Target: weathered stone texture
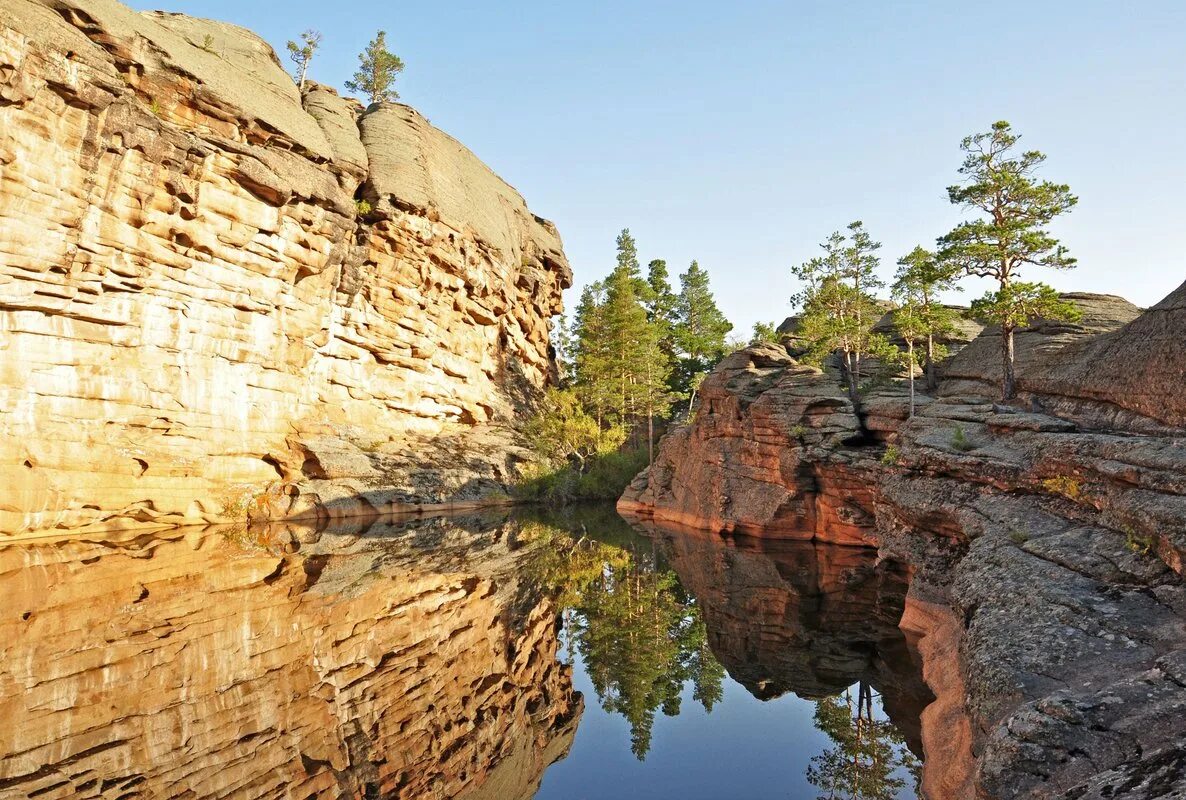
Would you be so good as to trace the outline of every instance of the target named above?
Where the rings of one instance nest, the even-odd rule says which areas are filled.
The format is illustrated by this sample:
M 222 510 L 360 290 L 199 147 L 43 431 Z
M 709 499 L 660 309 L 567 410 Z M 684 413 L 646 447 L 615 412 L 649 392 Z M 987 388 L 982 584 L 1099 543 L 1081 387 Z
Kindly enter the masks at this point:
M 0 459 L 0 532 L 172 523 L 240 516 L 249 505 L 264 513 L 301 514 L 367 512 L 375 503 L 347 501 L 363 488 L 391 488 L 382 505 L 475 501 L 495 492 L 513 468 L 514 439 L 505 427 L 550 377 L 548 322 L 571 278 L 555 228 L 530 214 L 521 198 L 470 153 L 406 106 L 383 105 L 362 116 L 358 105 L 314 84 L 302 98 L 266 43 L 236 26 L 162 13 L 138 14 L 110 0 L 0 0 Z M 440 436 L 456 464 L 447 474 L 415 469 L 414 448 L 429 447 Z M 259 502 L 261 489 L 279 484 L 284 503 Z M 373 212 L 359 217 L 355 194 L 374 199 Z
M 1186 793 L 1181 743 L 1186 737 L 1186 624 L 1186 449 L 1181 402 L 1186 286 L 1143 314 L 1117 297 L 1069 295 L 1085 312 L 1077 325 L 1040 323 L 1018 336 L 1020 402 L 1011 407 L 992 403 L 999 377 L 999 334 L 989 329 L 944 365 L 937 398 L 921 397 L 916 417 L 907 420 L 900 390 L 876 391 L 864 398 L 864 434 L 834 375 L 812 371 L 765 345 L 729 356 L 704 383 L 704 404 L 694 422 L 665 436 L 653 467 L 636 479 L 619 504 L 626 511 L 713 529 L 743 528 L 776 537 L 794 535 L 819 541 L 878 542 L 882 556 L 909 564 L 914 572 L 902 626 L 916 637 L 925 679 L 938 700 L 923 714 L 924 794 L 929 798 L 1177 797 Z M 848 510 L 828 517 L 822 507 Z
M 0 549 L 0 719 L 0 798 L 235 797 L 241 798 L 492 797 L 527 800 L 534 795 L 545 768 L 568 751 L 582 707 L 568 668 L 557 661 L 557 608 L 551 596 L 520 580 L 532 548 L 514 545 L 508 523 L 472 525 L 443 521 L 407 532 L 392 524 L 318 532 L 299 525 L 258 529 L 177 529 L 167 533 L 67 539 Z M 294 536 L 304 541 L 298 555 L 287 551 Z

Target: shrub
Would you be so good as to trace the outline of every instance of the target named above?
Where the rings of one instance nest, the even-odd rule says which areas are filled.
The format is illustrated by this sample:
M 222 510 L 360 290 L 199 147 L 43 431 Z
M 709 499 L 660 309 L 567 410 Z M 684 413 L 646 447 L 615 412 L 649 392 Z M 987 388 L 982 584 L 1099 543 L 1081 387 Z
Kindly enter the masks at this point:
M 364 217 L 371 213 L 373 209 L 372 205 L 366 199 L 360 199 L 355 202 L 357 216 Z
M 796 424 L 790 428 L 789 433 L 792 438 L 802 441 L 802 440 L 806 434 L 807 430 L 805 426 L 801 424 Z
M 976 445 L 968 439 L 962 427 L 957 426 L 954 430 L 951 439 L 951 446 L 956 450 L 960 452 L 967 452 L 976 449 Z
M 1083 490 L 1081 482 L 1077 479 L 1069 476 L 1054 476 L 1046 479 L 1042 481 L 1042 486 L 1050 493 L 1062 496 L 1073 501 L 1080 499 Z
M 645 450 L 613 452 L 593 455 L 586 460 L 584 473 L 571 466 L 555 468 L 540 464 L 525 469 L 521 481 L 512 489 L 516 499 L 553 505 L 562 505 L 572 502 L 588 500 L 616 500 L 647 462 Z
M 890 444 L 883 453 L 880 460 L 881 464 L 887 466 L 895 466 L 899 463 L 900 457 L 900 452 L 896 445 Z
M 1137 534 L 1130 528 L 1125 528 L 1126 542 L 1126 547 L 1131 551 L 1139 555 L 1147 555 L 1153 548 L 1154 543 L 1152 536 L 1141 536 Z

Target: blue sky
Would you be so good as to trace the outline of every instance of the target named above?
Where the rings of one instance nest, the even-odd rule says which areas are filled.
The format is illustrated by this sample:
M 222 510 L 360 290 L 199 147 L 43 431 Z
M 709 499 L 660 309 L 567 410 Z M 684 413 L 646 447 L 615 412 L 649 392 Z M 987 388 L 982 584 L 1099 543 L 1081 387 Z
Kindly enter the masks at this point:
M 534 211 L 557 222 L 579 284 L 604 275 L 613 264 L 615 235 L 624 226 L 633 230 L 643 259 L 666 258 L 674 276 L 694 257 L 710 271 L 721 306 L 740 329 L 787 316 L 793 286 L 788 267 L 809 258 L 828 233 L 860 218 L 883 245 L 885 273 L 916 243 L 930 244 L 960 218 L 944 194 L 960 162 L 959 139 L 1002 118 L 1011 121 L 1026 145 L 1049 153 L 1045 176 L 1071 185 L 1082 201 L 1055 229 L 1081 263 L 1074 273 L 1031 273 L 1063 290 L 1112 292 L 1148 306 L 1186 280 L 1186 4 L 1176 0 L 1133 2 L 829 2 L 506 2 L 393 3 L 215 0 L 157 0 L 132 4 L 224 19 L 252 28 L 278 47 L 309 26 L 326 35 L 311 77 L 339 87 L 353 72 L 358 52 L 379 27 L 408 65 L 398 87 L 405 100 L 464 143 L 524 194 Z

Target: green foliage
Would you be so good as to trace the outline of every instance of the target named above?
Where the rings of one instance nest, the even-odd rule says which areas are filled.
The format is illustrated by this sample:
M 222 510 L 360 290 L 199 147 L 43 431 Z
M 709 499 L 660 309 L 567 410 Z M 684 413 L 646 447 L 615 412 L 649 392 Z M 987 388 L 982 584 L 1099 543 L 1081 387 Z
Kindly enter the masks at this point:
M 880 459 L 881 464 L 887 466 L 895 466 L 899 463 L 901 456 L 899 448 L 893 444 L 887 446 Z
M 577 540 L 562 532 L 540 529 L 522 532 L 521 538 L 544 540 L 532 572 L 548 585 L 556 586 L 562 603 L 567 643 L 580 653 L 600 704 L 608 712 L 622 715 L 630 725 L 633 754 L 642 761 L 650 749 L 654 723 L 659 712 L 671 717 L 680 714 L 682 688 L 691 683 L 694 699 L 710 712 L 723 696 L 724 670 L 708 648 L 706 628 L 693 598 L 683 590 L 674 571 L 662 563 L 650 543 L 626 532 L 616 547 L 583 536 Z M 597 537 L 601 531 L 582 522 L 582 528 Z
M 157 99 L 153 98 L 150 102 L 149 109 L 151 113 L 158 117 L 163 117 L 163 111 Z
M 1073 304 L 1060 299 L 1058 292 L 1046 284 L 1038 283 L 1015 282 L 989 293 L 971 303 L 971 312 L 974 317 L 1010 330 L 1027 326 L 1037 317 L 1054 320 L 1077 321 L 1082 317 L 1081 311 Z
M 553 466 L 573 465 L 582 473 L 587 459 L 595 454 L 604 454 L 618 448 L 626 437 L 621 428 L 604 429 L 586 412 L 574 390 L 548 389 L 539 411 L 524 425 L 524 433 L 533 451 L 542 456 Z
M 801 424 L 796 424 L 791 427 L 788 432 L 791 438 L 801 441 L 805 436 L 807 432 L 807 428 Z
M 364 199 L 355 200 L 356 215 L 360 217 L 364 217 L 368 215 L 372 212 L 373 208 L 370 202 Z
M 550 332 L 550 341 L 561 387 L 568 387 L 573 380 L 575 368 L 574 357 L 574 343 L 572 330 L 565 315 L 561 314 L 552 319 L 552 326 Z
M 1152 536 L 1142 536 L 1137 534 L 1130 528 L 1125 528 L 1125 534 L 1126 538 L 1125 545 L 1130 551 L 1139 555 L 1146 555 L 1150 553 L 1154 546 L 1154 541 Z
M 571 466 L 555 467 L 544 464 L 526 468 L 522 478 L 513 490 L 513 495 L 519 500 L 557 506 L 588 500 L 616 500 L 634 478 L 648 463 L 645 449 L 599 453 L 586 458 L 583 472 Z
M 214 38 L 212 34 L 206 33 L 201 44 L 201 49 L 209 53 L 217 55 L 217 53 L 214 47 Z
M 956 426 L 951 437 L 951 444 L 952 448 L 960 452 L 967 452 L 976 449 L 976 445 L 968 439 L 962 427 Z
M 296 66 L 296 81 L 300 90 L 304 89 L 306 81 L 309 65 L 322 40 L 322 34 L 314 30 L 310 29 L 300 33 L 300 43 L 290 40 L 285 44 L 290 57 Z
M 771 343 L 778 344 L 780 340 L 776 323 L 756 322 L 753 326 L 749 344 Z
M 917 776 L 920 766 L 918 760 L 909 752 L 901 735 L 889 721 L 874 714 L 871 689 L 861 681 L 855 703 L 850 689 L 842 696 L 816 701 L 815 725 L 832 740 L 832 746 L 810 760 L 806 775 L 808 782 L 820 790 L 823 798 L 843 797 L 852 800 L 894 800 L 907 785 L 901 771 Z
M 890 292 L 899 305 L 893 315 L 894 325 L 907 345 L 904 361 L 910 386 L 910 415 L 914 416 L 914 377 L 921 360 L 930 386 L 934 384 L 933 366 L 936 359 L 941 358 L 946 349 L 935 343 L 935 338 L 954 331 L 956 313 L 938 301 L 938 293 L 955 288 L 957 269 L 950 264 L 942 263 L 930 252 L 917 245 L 911 252 L 898 261 L 899 268 Z M 920 352 L 917 347 L 924 344 L 924 349 Z
M 676 323 L 674 329 L 674 343 L 680 354 L 678 372 L 685 384 L 697 373 L 706 372 L 727 352 L 726 338 L 733 327 L 718 307 L 710 287 L 709 275 L 696 261 L 692 261 L 688 270 L 679 277 L 681 287 L 676 304 Z
M 842 356 L 850 398 L 854 404 L 859 403 L 858 388 L 861 372 L 861 360 L 875 349 L 884 349 L 884 338 L 875 336 L 871 330 L 883 313 L 871 293 L 884 284 L 875 274 L 879 263 L 877 252 L 881 245 L 873 241 L 860 221 L 848 225 L 849 234 L 835 232 L 820 246 L 825 253 L 791 269 L 803 288 L 792 297 L 792 303 L 802 308 L 799 334 L 810 346 L 805 360 L 821 365 L 829 355 L 839 352 Z
M 404 64 L 398 56 L 387 50 L 385 31 L 379 31 L 376 36 L 359 56 L 360 66 L 351 80 L 344 83 L 347 89 L 368 99 L 370 103 L 391 102 L 400 98 L 393 85 L 397 76 L 404 70 Z
M 618 264 L 607 280 L 586 286 L 578 305 L 574 324 L 575 386 L 580 397 L 600 424 L 632 425 L 637 421 L 665 415 L 672 399 L 667 386 L 671 365 L 663 347 L 664 325 L 650 318 L 644 299 L 653 302 L 654 295 L 647 281 L 641 278 L 634 240 L 626 229 L 618 237 Z
M 1047 226 L 1058 216 L 1068 212 L 1079 202 L 1066 185 L 1038 179 L 1035 174 L 1047 157 L 1037 150 L 1014 152 L 1019 139 L 1007 122 L 999 121 L 989 131 L 964 138 L 960 146 L 966 157 L 959 171 L 965 180 L 948 188 L 949 201 L 981 216 L 961 223 L 939 240 L 939 261 L 972 276 L 994 279 L 999 287 L 976 303 L 979 316 L 1002 325 L 1002 396 L 1007 400 L 1014 397 L 1013 331 L 1028 324 L 1037 313 L 1057 318 L 1068 313 L 1067 305 L 1058 303 L 1053 289 L 1038 283 L 1019 283 L 1020 270 L 1029 265 L 1068 270 L 1076 265 L 1064 246 L 1048 232 Z

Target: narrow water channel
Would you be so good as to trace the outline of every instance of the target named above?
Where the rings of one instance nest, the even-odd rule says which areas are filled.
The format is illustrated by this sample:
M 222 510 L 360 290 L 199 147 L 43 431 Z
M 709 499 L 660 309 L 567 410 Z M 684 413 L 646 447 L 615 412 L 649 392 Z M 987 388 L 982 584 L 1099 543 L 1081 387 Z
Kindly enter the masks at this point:
M 651 798 L 912 798 L 919 769 L 919 713 L 930 700 L 910 645 L 898 628 L 907 584 L 904 574 L 862 549 L 661 530 L 636 531 L 605 505 L 545 514 L 535 512 L 396 520 L 324 529 L 294 524 L 41 539 L 0 548 L 0 710 L 0 797 L 146 797 Z

